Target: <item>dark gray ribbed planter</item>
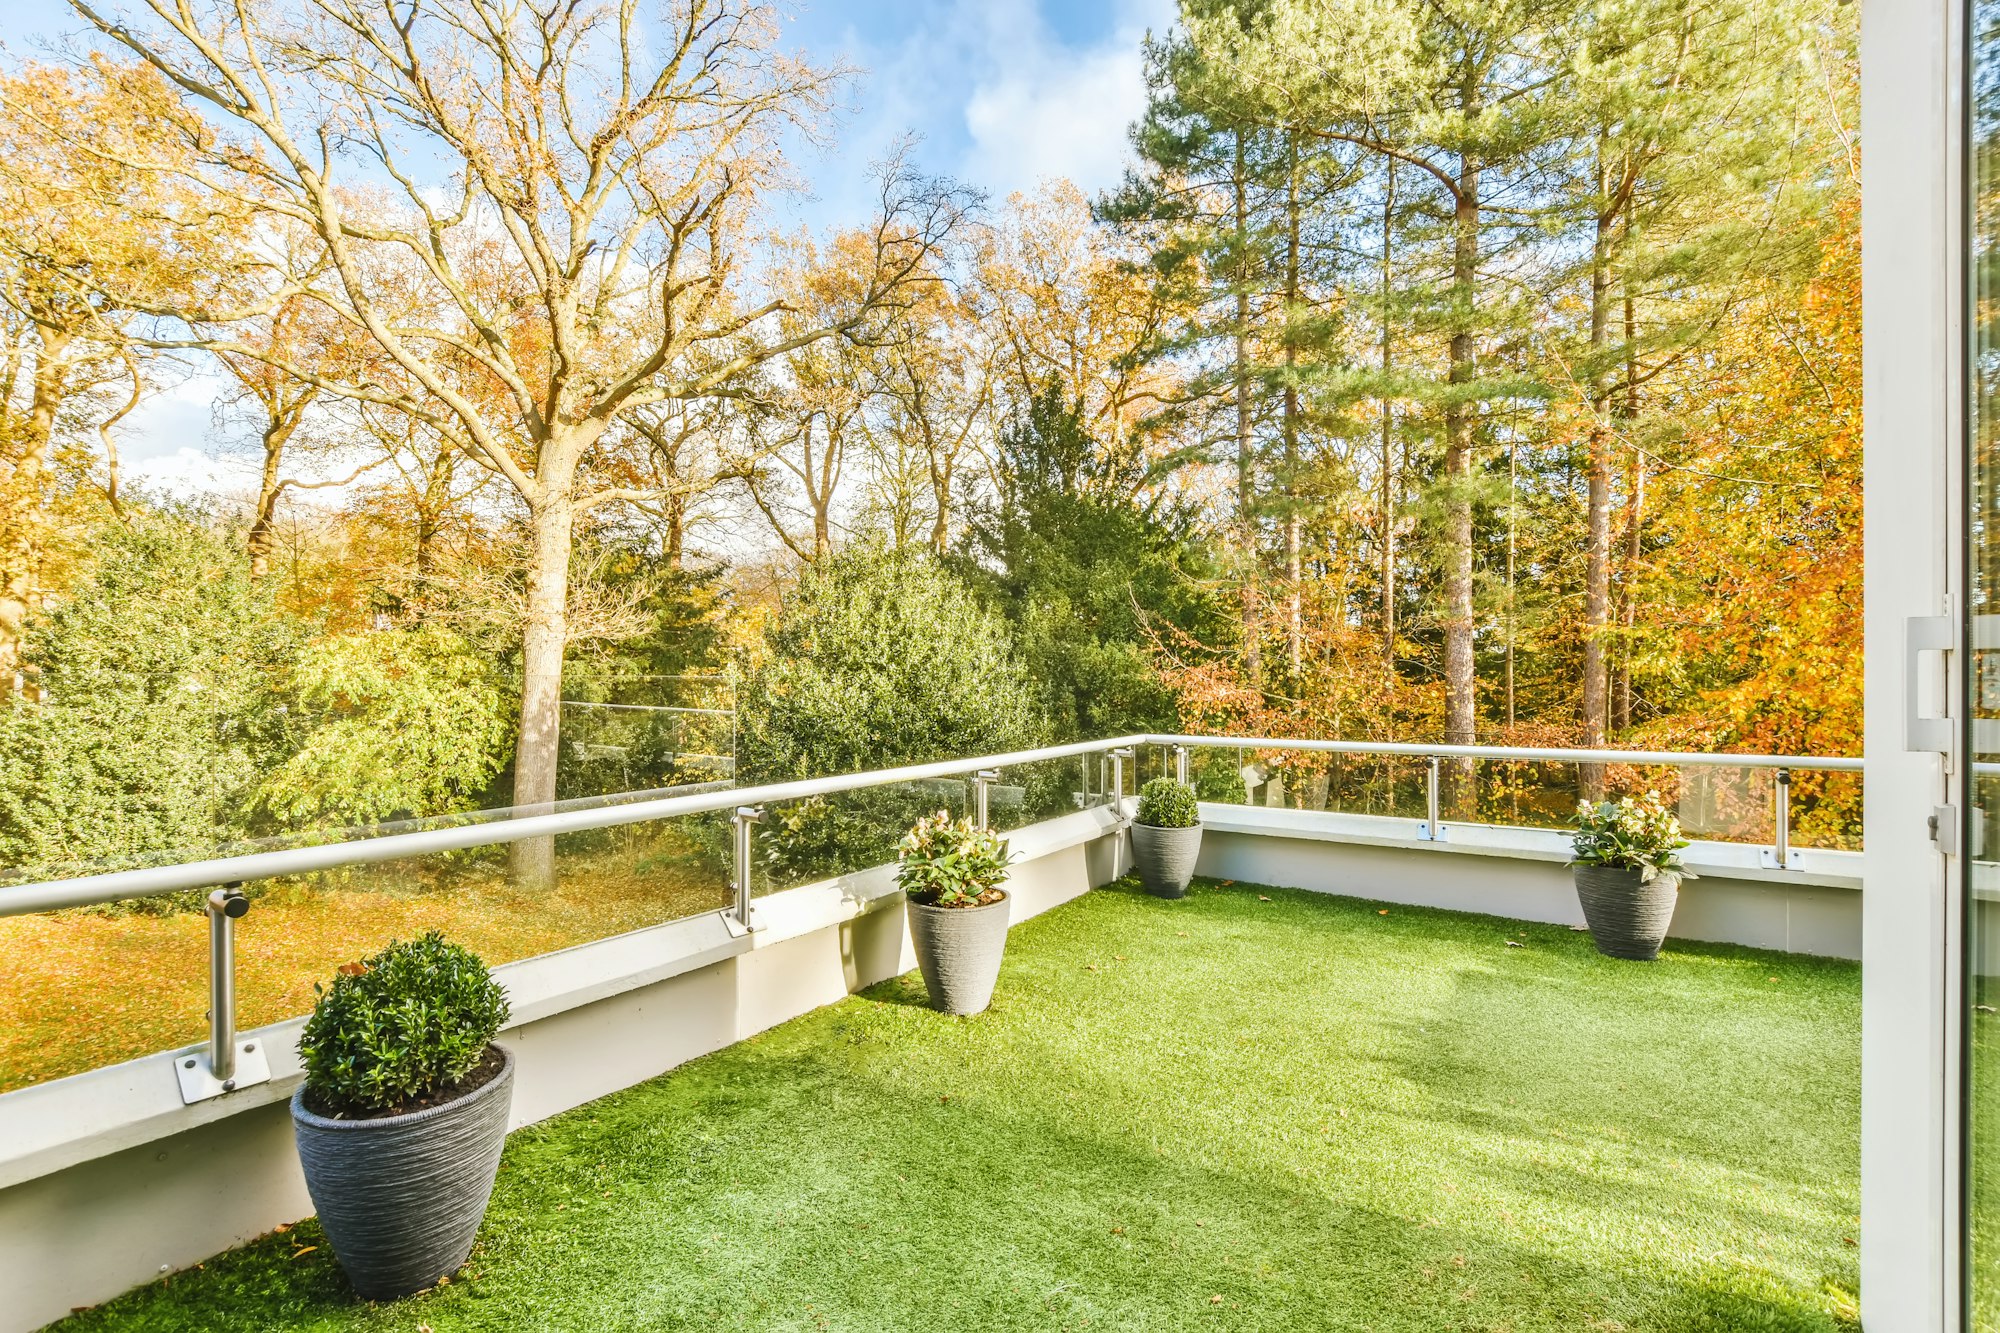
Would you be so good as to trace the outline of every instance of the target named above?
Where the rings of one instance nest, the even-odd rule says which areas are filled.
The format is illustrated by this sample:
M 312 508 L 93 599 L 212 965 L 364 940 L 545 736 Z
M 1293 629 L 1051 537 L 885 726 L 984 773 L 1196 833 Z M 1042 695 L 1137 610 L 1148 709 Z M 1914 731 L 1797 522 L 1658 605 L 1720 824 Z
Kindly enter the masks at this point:
M 969 1015 L 980 1013 L 990 1004 L 1007 940 L 1009 901 L 1004 895 L 1000 901 L 972 908 L 943 908 L 908 900 L 908 919 L 915 952 L 933 1007 L 948 1014 Z
M 407 1114 L 374 1119 L 332 1120 L 306 1109 L 302 1087 L 291 1102 L 297 1145 L 311 1198 L 333 1250 L 355 1291 L 366 1299 L 392 1299 L 430 1287 L 465 1264 L 487 1207 L 505 1139 L 515 1067 L 511 1052 L 496 1046 L 506 1062 L 500 1072 L 483 1086 L 454 1101 Z
M 1194 873 L 1202 839 L 1202 827 L 1198 824 L 1192 826 L 1171 828 L 1135 823 L 1130 829 L 1135 867 L 1147 892 L 1166 898 L 1182 898 Z
M 1640 870 L 1580 865 L 1572 867 L 1578 898 L 1598 952 L 1616 958 L 1650 961 L 1656 959 L 1671 922 L 1677 896 L 1679 876 L 1668 873 L 1659 874 L 1649 883 L 1640 883 Z

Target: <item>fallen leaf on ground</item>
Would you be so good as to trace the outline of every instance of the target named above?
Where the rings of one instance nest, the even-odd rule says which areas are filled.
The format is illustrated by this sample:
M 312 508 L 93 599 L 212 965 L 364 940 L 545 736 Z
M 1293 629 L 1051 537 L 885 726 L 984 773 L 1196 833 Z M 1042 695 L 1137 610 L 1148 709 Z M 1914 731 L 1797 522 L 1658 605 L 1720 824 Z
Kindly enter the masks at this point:
M 1259 901 L 1266 902 L 1272 901 L 1269 896 L 1259 894 Z
M 296 1250 L 291 1257 L 295 1260 L 306 1254 L 313 1252 L 319 1247 L 315 1246 L 306 1246 Z
M 1511 939 L 1504 940 L 1506 947 L 1519 948 L 1526 948 L 1525 944 Z

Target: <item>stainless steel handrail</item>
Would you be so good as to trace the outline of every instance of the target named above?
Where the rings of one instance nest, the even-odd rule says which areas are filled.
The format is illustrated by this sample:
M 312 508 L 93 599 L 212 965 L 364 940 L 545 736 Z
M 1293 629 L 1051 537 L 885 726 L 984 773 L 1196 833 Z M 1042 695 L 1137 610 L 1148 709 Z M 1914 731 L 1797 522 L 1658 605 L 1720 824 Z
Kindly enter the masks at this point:
M 377 837 L 0 887 L 0 916 L 27 914 L 373 863 L 427 854 L 621 826 L 634 823 L 826 796 L 903 782 L 971 775 L 976 770 L 1069 758 L 1145 741 L 1141 736 L 1102 741 L 1080 742 L 1014 753 L 714 791 L 633 803 Z
M 0 887 L 0 916 L 27 914 L 285 876 L 657 820 L 830 795 L 908 781 L 975 775 L 977 771 L 1113 751 L 1140 745 L 1197 748 L 1265 749 L 1497 761 L 1735 767 L 1765 769 L 1860 771 L 1864 762 L 1859 758 L 1477 746 L 1157 734 L 1142 734 L 1001 754 L 749 787 L 726 787 L 678 796 L 459 825 Z
M 751 787 L 724 787 L 678 795 L 529 814 L 338 841 L 0 887 L 0 916 L 20 915 L 228 885 L 211 897 L 211 1042 L 200 1068 L 192 1057 L 181 1062 L 183 1097 L 192 1102 L 268 1079 L 266 1064 L 254 1043 L 242 1052 L 258 1057 L 255 1071 L 239 1070 L 235 1046 L 233 921 L 249 904 L 236 887 L 246 882 L 692 815 L 731 811 L 734 819 L 734 900 L 727 914 L 737 933 L 756 929 L 751 908 L 751 828 L 768 804 L 809 799 L 901 783 L 960 776 L 972 780 L 974 818 L 984 826 L 987 789 L 1005 767 L 1097 754 L 1110 756 L 1113 811 L 1123 817 L 1125 764 L 1141 745 L 1170 747 L 1177 776 L 1186 781 L 1188 751 L 1193 747 L 1301 751 L 1413 757 L 1429 761 L 1428 815 L 1423 836 L 1441 841 L 1437 775 L 1440 759 L 1760 768 L 1778 769 L 1776 866 L 1788 869 L 1790 770 L 1858 771 L 1863 761 L 1849 758 L 1434 745 L 1404 743 L 1145 734 Z
M 1426 817 L 1419 826 L 1419 837 L 1434 842 L 1446 840 L 1445 823 L 1440 816 L 1441 760 L 1451 758 L 1497 762 L 1554 762 L 1603 766 L 1613 764 L 1686 767 L 1703 766 L 1776 771 L 1773 793 L 1774 846 L 1764 852 L 1768 868 L 1791 870 L 1801 868 L 1790 844 L 1791 773 L 1796 770 L 1859 772 L 1865 767 L 1863 758 L 1823 756 L 1815 757 L 1756 755 L 1722 752 L 1691 753 L 1587 749 L 1435 745 L 1415 743 L 1320 741 L 1303 739 L 1179 736 L 1149 736 L 1147 741 L 1174 747 L 1178 780 L 1186 781 L 1186 751 L 1193 746 L 1245 750 L 1281 750 L 1426 759 Z
M 1141 738 L 1144 743 L 1216 748 L 1275 749 L 1430 758 L 1461 758 L 1492 761 L 1735 767 L 1762 769 L 1804 769 L 1834 771 L 1862 771 L 1865 762 L 1859 757 L 1808 756 L 1802 757 L 1713 752 L 1678 752 L 1518 747 L 1384 742 L 1327 741 L 1296 738 L 1255 738 L 1181 735 L 1151 735 Z

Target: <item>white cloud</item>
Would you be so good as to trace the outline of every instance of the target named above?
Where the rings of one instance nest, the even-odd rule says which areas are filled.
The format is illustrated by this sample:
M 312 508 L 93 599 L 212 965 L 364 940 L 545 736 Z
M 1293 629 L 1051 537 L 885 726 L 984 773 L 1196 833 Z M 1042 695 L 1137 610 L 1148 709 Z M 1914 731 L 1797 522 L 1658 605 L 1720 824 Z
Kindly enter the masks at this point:
M 233 499 L 251 498 L 256 494 L 257 475 L 254 463 L 245 456 L 212 454 L 201 448 L 182 446 L 169 453 L 157 453 L 132 461 L 124 469 L 129 480 L 151 490 L 178 497 L 217 496 Z
M 1053 177 L 1068 177 L 1090 194 L 1117 185 L 1129 156 L 1128 128 L 1144 111 L 1146 99 L 1141 41 L 1148 28 L 1161 33 L 1172 20 L 1172 8 L 1159 2 L 1127 6 L 1114 30 L 1102 41 L 1080 49 L 1057 42 L 1036 11 L 1002 6 L 988 12 L 989 19 L 1005 17 L 1005 28 L 991 32 L 992 66 L 980 76 L 965 103 L 964 120 L 971 139 L 960 173 L 1000 197 Z

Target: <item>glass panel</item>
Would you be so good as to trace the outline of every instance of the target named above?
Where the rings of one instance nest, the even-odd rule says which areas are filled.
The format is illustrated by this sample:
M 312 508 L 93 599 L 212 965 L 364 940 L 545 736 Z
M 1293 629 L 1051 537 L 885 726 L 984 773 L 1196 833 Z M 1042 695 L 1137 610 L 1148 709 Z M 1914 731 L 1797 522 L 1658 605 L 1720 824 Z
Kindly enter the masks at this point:
M 919 817 L 944 809 L 956 819 L 970 812 L 971 784 L 968 778 L 955 777 L 900 783 L 796 801 L 769 804 L 754 837 L 757 855 L 753 877 L 754 894 L 776 892 L 893 862 L 902 837 Z
M 236 923 L 237 1026 L 246 1030 L 308 1012 L 314 983 L 389 943 L 437 929 L 494 966 L 719 908 L 730 902 L 726 819 L 715 837 L 711 821 L 686 817 L 556 837 L 555 880 L 549 888 L 524 888 L 511 876 L 505 847 L 477 848 L 246 884 L 252 910 Z M 31 916 L 0 918 L 0 1091 L 200 1041 L 206 1037 L 208 923 L 201 891 Z
M 558 772 L 558 795 L 567 798 L 652 790 L 730 778 L 734 771 L 734 713 L 723 709 L 566 701 L 562 711 L 562 740 Z
M 989 819 L 992 829 L 1007 832 L 1073 812 L 1098 799 L 1098 794 L 1090 790 L 1086 778 L 1097 770 L 1097 756 L 1086 756 L 1009 766 L 1003 770 L 989 797 Z
M 2000 867 L 1996 867 L 1996 828 L 2000 828 L 2000 626 L 2000 4 L 1982 0 L 1970 9 L 1970 235 L 1967 370 L 1969 464 L 1967 470 L 1968 602 L 1968 724 L 1972 763 L 1968 792 L 1964 1003 L 1965 1059 L 1966 1271 L 1969 1323 L 1976 1330 L 2000 1330 L 2000 1013 L 2000 915 Z
M 1482 759 L 1440 762 L 1440 818 L 1449 823 L 1568 829 L 1579 800 L 1590 792 L 1613 798 L 1656 791 L 1673 808 L 1692 839 L 1769 846 L 1775 839 L 1776 770 L 1727 766 L 1607 764 L 1593 769 L 1575 763 Z M 1205 801 L 1420 820 L 1427 818 L 1429 763 L 1422 757 L 1245 748 L 1218 744 L 1191 747 L 1190 776 Z M 1860 849 L 1860 774 L 1799 769 L 1791 771 L 1791 845 L 1795 848 Z
M 1986 0 L 1969 8 L 1972 18 L 1970 122 L 1970 217 L 1966 367 L 1966 419 L 1970 459 L 1966 468 L 1968 584 L 1966 640 L 1972 649 L 1966 677 L 1972 770 L 1968 779 L 1964 1015 L 1966 1070 L 1966 1282 L 1968 1325 L 1981 1333 L 2000 1329 L 2000 1016 L 1993 1012 L 2000 1001 L 2000 873 L 1996 828 L 2000 830 L 2000 4 Z

